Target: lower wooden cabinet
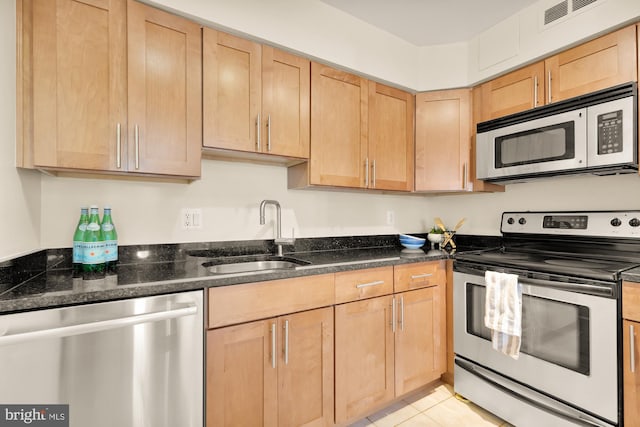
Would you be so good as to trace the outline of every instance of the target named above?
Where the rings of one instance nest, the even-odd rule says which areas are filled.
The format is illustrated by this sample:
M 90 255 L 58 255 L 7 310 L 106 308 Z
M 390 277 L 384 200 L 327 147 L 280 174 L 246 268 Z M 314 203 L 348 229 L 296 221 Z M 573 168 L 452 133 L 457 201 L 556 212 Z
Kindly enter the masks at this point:
M 339 305 L 335 309 L 335 373 L 336 423 L 343 423 L 369 413 L 373 409 L 394 398 L 394 341 L 392 313 L 393 297 L 389 295 L 381 297 Z
M 387 402 L 438 379 L 446 371 L 446 344 L 444 262 L 417 264 L 411 267 L 397 266 L 394 270 L 394 279 L 402 276 L 403 280 L 396 280 L 395 289 L 404 289 L 412 285 L 407 282 L 414 281 L 422 283 L 422 288 L 339 305 L 335 306 L 335 396 L 336 424 L 343 424 L 354 421 L 381 407 Z M 425 276 L 442 278 L 438 280 L 416 279 Z
M 228 426 L 327 426 L 333 424 L 333 328 L 333 308 L 329 307 L 279 317 L 211 330 L 207 333 L 207 427 Z
M 640 426 L 640 322 L 625 320 L 623 322 L 623 357 L 624 395 L 624 425 L 627 427 L 636 427 Z
M 625 427 L 640 427 L 640 283 L 628 282 L 623 282 L 622 297 L 622 307 L 623 327 L 622 333 L 623 343 L 623 355 L 622 359 L 623 367 L 623 389 L 624 411 L 624 423 Z
M 398 307 L 398 318 L 395 337 L 395 396 L 401 396 L 439 378 L 446 369 L 446 329 L 444 315 L 444 286 L 436 286 L 418 290 L 405 292 L 396 295 Z

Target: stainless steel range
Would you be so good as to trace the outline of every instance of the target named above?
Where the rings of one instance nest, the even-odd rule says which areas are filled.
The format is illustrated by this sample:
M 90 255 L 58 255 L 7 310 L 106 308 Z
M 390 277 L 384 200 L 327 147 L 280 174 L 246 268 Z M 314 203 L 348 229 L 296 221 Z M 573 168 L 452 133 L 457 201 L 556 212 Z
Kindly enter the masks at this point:
M 500 249 L 459 254 L 454 262 L 454 316 L 455 388 L 456 392 L 517 426 L 609 426 L 622 424 L 621 377 L 621 272 L 640 265 L 640 211 L 609 211 L 601 212 L 503 212 L 501 227 L 504 243 Z M 486 288 L 485 271 L 493 271 L 516 274 L 521 288 L 521 344 L 519 357 L 515 359 L 493 349 L 490 330 L 484 325 Z

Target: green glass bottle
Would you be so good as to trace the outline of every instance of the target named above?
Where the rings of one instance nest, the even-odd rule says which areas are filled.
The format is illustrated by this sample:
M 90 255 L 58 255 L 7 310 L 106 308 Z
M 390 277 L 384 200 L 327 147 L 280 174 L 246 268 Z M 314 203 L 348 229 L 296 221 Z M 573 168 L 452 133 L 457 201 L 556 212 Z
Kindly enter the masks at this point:
M 84 256 L 82 268 L 83 274 L 83 279 L 88 280 L 100 278 L 104 277 L 105 271 L 104 240 L 100 224 L 98 207 L 92 204 L 90 211 L 89 221 L 84 234 Z
M 82 268 L 84 253 L 84 235 L 89 219 L 87 207 L 81 207 L 81 214 L 73 237 L 72 264 L 74 276 L 81 272 Z
M 118 259 L 118 254 L 117 233 L 112 218 L 110 206 L 105 206 L 101 225 L 101 229 L 105 245 L 105 269 L 107 273 L 114 273 L 116 264 Z

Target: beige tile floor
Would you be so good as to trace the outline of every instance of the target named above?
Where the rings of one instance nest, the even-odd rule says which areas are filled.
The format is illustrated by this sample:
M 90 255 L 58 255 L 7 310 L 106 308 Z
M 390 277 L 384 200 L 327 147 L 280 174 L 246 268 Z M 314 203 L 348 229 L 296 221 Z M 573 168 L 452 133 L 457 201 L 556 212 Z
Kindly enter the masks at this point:
M 444 383 L 436 383 L 433 388 L 415 395 L 410 396 L 381 411 L 355 423 L 350 427 L 393 427 L 397 426 L 404 427 L 489 427 L 493 426 L 510 427 L 510 424 L 470 402 L 466 402 L 456 398 L 452 387 Z

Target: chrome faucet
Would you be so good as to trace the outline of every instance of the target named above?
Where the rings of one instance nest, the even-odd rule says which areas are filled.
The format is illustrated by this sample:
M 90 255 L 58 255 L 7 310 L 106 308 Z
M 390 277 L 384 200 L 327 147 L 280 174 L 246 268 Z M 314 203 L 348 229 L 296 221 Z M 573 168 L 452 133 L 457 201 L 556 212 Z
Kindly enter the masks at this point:
M 260 224 L 263 225 L 265 224 L 265 209 L 266 205 L 271 204 L 276 207 L 276 237 L 274 241 L 277 247 L 277 256 L 283 256 L 282 244 L 286 244 L 291 245 L 295 243 L 295 239 L 292 234 L 292 238 L 283 238 L 281 234 L 281 208 L 279 202 L 275 200 L 262 200 L 260 207 Z

